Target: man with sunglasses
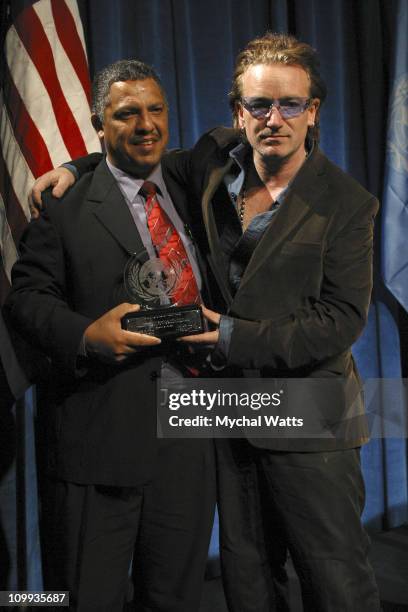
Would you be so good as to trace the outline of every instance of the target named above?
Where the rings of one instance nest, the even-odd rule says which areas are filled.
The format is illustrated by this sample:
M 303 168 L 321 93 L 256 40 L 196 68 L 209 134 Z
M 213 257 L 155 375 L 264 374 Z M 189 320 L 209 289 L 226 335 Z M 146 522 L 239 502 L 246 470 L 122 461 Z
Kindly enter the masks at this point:
M 231 135 L 221 127 L 203 136 L 194 149 L 189 170 L 194 191 L 202 194 L 201 203 L 208 239 L 209 259 L 227 305 L 228 316 L 206 312 L 218 329 L 188 341 L 214 343 L 213 362 L 242 370 L 244 376 L 330 379 L 341 384 L 334 398 L 318 389 L 309 395 L 305 415 L 320 412 L 333 437 L 275 438 L 217 441 L 222 571 L 231 610 L 266 612 L 272 609 L 286 610 L 284 562 L 287 547 L 300 580 L 304 610 L 311 612 L 377 611 L 381 608 L 374 574 L 367 557 L 368 539 L 360 520 L 364 502 L 364 486 L 361 473 L 359 447 L 368 440 L 359 376 L 350 349 L 365 325 L 371 293 L 373 222 L 379 203 L 353 179 L 331 163 L 318 148 L 319 112 L 327 91 L 319 72 L 317 55 L 310 46 L 285 35 L 268 34 L 250 42 L 237 58 L 230 100 L 235 126 L 241 130 L 241 143 L 231 143 Z
M 316 53 L 310 46 L 282 34 L 268 34 L 250 42 L 237 58 L 230 101 L 237 131 L 219 127 L 203 136 L 191 153 L 185 166 L 177 169 L 190 191 L 190 202 L 197 217 L 203 212 L 207 241 L 202 242 L 223 297 L 223 315 L 206 310 L 206 317 L 216 325 L 216 330 L 184 340 L 193 343 L 214 343 L 213 364 L 227 376 L 237 367 L 243 375 L 270 378 L 325 378 L 342 381 L 343 393 L 325 404 L 322 415 L 327 426 L 338 430 L 332 437 L 243 439 L 217 440 L 222 569 L 229 609 L 238 612 L 264 612 L 289 610 L 285 591 L 287 579 L 283 567 L 289 549 L 301 586 L 305 612 L 374 612 L 380 609 L 377 585 L 367 557 L 368 539 L 360 520 L 364 502 L 364 487 L 360 466 L 359 447 L 369 440 L 360 392 L 361 384 L 350 349 L 365 325 L 372 286 L 373 221 L 379 203 L 353 179 L 331 163 L 318 148 L 320 107 L 326 96 L 326 87 L 319 73 Z M 307 400 L 311 413 L 318 407 L 318 397 Z

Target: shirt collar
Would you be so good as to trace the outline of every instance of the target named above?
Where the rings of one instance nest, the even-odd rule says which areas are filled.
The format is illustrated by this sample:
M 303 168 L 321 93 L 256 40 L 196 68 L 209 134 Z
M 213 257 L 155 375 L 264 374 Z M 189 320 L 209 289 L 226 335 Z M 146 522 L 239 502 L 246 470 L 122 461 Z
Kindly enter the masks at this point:
M 230 157 L 237 163 L 241 170 L 245 171 L 245 159 L 248 153 L 248 148 L 245 144 L 241 142 L 236 146 L 229 152 Z
M 161 164 L 157 165 L 148 176 L 146 179 L 143 179 L 135 177 L 115 166 L 106 158 L 107 165 L 117 182 L 120 188 L 130 203 L 134 201 L 140 190 L 145 180 L 153 182 L 157 187 L 159 195 L 165 195 L 167 192 L 163 176 Z
M 228 190 L 234 201 L 236 200 L 237 195 L 240 191 L 246 174 L 245 160 L 250 150 L 249 145 L 242 142 L 229 151 L 229 155 L 236 163 L 240 169 L 237 175 L 231 176 L 227 184 Z M 275 201 L 276 204 L 281 204 L 284 198 L 296 175 L 295 175 L 279 194 Z M 314 142 L 312 144 L 307 152 L 306 159 L 307 160 L 314 150 Z
M 242 142 L 230 150 L 229 154 L 231 158 L 233 158 L 240 168 L 240 169 L 245 171 L 245 159 L 248 154 L 248 145 Z M 307 149 L 306 160 L 310 156 L 313 151 L 314 147 L 314 143 Z

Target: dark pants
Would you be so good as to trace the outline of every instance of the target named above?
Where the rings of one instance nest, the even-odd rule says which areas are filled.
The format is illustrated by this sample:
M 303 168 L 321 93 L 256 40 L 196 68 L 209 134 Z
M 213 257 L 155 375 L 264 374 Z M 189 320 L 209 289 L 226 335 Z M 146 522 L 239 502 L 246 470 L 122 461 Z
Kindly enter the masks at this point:
M 135 597 L 138 604 L 137 610 L 145 612 L 195 612 L 199 607 L 215 505 L 215 472 L 212 440 L 160 440 L 155 470 L 151 482 L 137 488 L 123 488 L 58 482 L 56 494 L 56 527 L 52 560 L 54 565 L 54 583 L 47 588 L 70 590 L 71 609 L 83 612 L 100 611 L 118 612 L 122 609 L 127 589 L 129 570 L 132 558 L 135 581 Z
M 219 479 L 219 504 L 221 535 L 221 559 L 225 591 L 230 612 L 265 612 L 289 610 L 286 591 L 287 580 L 284 568 L 286 549 L 290 552 L 301 586 L 304 612 L 377 612 L 380 608 L 378 591 L 373 571 L 367 557 L 369 541 L 360 519 L 364 504 L 364 489 L 358 449 L 316 453 L 283 453 L 254 448 L 244 440 L 220 440 L 216 442 Z

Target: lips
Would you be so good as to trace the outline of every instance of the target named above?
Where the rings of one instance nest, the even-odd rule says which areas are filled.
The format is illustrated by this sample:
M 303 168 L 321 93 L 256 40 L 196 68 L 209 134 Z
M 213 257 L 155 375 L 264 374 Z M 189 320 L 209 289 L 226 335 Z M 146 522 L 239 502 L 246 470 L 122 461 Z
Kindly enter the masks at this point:
M 148 138 L 150 139 L 146 139 L 134 141 L 130 144 L 132 144 L 136 146 L 144 146 L 142 147 L 152 146 L 159 141 L 156 139 Z
M 283 134 L 261 134 L 260 137 L 263 140 L 271 140 L 269 139 L 275 140 L 273 139 L 287 138 L 287 136 Z
M 152 146 L 158 141 L 142 141 L 144 142 L 135 143 L 135 146 L 144 146 L 142 147 L 148 146 Z

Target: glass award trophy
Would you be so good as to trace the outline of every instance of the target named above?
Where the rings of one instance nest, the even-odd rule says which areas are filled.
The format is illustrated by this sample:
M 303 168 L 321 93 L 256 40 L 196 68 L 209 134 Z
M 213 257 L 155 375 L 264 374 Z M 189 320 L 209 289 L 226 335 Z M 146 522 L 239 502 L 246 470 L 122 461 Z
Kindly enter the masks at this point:
M 124 272 L 124 286 L 130 301 L 141 305 L 141 311 L 129 313 L 122 318 L 122 328 L 126 330 L 168 339 L 200 333 L 203 331 L 203 320 L 201 308 L 198 304 L 178 305 L 174 295 L 179 287 L 182 271 L 182 267 L 178 259 L 169 259 L 167 263 L 159 258 L 151 258 L 144 262 L 135 254 L 128 260 Z

